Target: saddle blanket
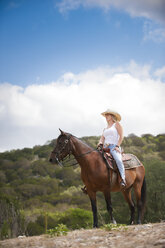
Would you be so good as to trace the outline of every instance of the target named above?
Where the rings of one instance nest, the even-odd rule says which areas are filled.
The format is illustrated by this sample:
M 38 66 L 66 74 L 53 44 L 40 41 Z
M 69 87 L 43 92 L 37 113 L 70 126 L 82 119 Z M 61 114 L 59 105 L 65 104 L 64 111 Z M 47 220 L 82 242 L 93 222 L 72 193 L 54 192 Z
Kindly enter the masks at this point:
M 125 169 L 130 169 L 135 168 L 143 165 L 141 163 L 139 160 L 135 155 L 131 154 L 122 154 L 122 159 Z M 116 168 L 116 163 L 115 161 L 109 153 L 104 153 L 104 157 L 108 163 L 108 165 L 109 165 L 111 169 L 116 170 L 117 166 Z

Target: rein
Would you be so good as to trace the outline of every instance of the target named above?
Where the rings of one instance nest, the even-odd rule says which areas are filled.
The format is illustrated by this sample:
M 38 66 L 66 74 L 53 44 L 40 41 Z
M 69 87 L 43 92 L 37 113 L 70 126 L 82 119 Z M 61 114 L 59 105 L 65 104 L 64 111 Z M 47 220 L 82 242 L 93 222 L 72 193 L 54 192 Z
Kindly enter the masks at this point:
M 65 164 L 61 162 L 56 158 L 59 165 L 63 167 L 69 167 L 74 166 L 80 163 L 77 162 L 73 163 L 67 166 L 65 166 Z M 81 154 L 77 156 L 74 156 L 77 158 L 82 157 L 93 152 L 94 151 L 99 151 L 96 149 L 91 150 L 93 151 L 89 151 L 85 153 Z M 65 159 L 66 161 L 68 158 L 67 156 Z M 72 161 L 75 159 L 73 158 L 74 159 L 70 160 L 68 161 Z M 69 158 L 70 159 L 70 155 Z

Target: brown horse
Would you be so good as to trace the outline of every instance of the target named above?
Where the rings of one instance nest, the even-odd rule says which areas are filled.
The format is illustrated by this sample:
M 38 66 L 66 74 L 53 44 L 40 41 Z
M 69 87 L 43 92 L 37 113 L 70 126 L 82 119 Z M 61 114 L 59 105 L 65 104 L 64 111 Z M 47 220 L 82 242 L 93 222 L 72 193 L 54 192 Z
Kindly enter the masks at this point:
M 98 227 L 97 211 L 96 198 L 96 192 L 99 191 L 103 192 L 109 214 L 113 223 L 116 223 L 112 213 L 111 199 L 110 192 L 117 192 L 121 191 L 130 208 L 131 212 L 130 224 L 134 224 L 135 212 L 135 207 L 131 197 L 131 189 L 134 188 L 134 190 L 137 202 L 138 214 L 138 218 L 137 223 L 140 224 L 141 222 L 144 210 L 146 198 L 145 170 L 143 164 L 139 167 L 131 169 L 125 171 L 126 177 L 126 189 L 122 190 L 119 183 L 117 179 L 117 174 L 111 171 L 111 178 L 108 172 L 106 164 L 100 152 L 92 148 L 74 136 L 68 133 L 62 131 L 57 140 L 57 144 L 51 154 L 49 162 L 56 163 L 62 160 L 69 154 L 73 154 L 81 168 L 81 176 L 82 180 L 86 186 L 88 196 L 89 196 L 93 213 L 93 227 Z

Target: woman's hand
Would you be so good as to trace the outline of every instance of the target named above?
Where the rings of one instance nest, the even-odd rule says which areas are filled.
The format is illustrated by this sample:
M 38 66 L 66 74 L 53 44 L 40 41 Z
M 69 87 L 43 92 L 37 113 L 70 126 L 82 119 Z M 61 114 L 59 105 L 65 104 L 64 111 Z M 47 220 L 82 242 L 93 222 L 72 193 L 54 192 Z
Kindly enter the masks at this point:
M 120 149 L 117 145 L 114 149 L 115 150 L 120 153 L 121 153 Z
M 101 144 L 98 144 L 97 149 L 100 151 L 104 150 L 103 149 L 103 144 L 99 143 Z

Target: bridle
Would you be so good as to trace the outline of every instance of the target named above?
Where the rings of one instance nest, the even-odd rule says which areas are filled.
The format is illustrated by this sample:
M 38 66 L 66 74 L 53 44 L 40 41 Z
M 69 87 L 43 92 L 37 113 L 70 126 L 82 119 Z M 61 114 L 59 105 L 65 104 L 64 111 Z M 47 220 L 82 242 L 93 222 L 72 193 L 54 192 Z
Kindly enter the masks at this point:
M 68 154 L 66 155 L 69 155 L 69 160 L 70 158 L 71 153 L 72 155 L 72 148 L 71 144 L 70 139 L 73 135 L 69 134 L 70 135 L 67 135 L 66 139 L 65 139 L 63 147 L 59 150 L 57 151 L 59 152 L 52 151 L 53 154 L 57 154 L 60 155 L 66 148 L 66 146 L 68 150 L 67 152 Z M 88 154 L 93 152 L 94 151 L 99 151 L 96 149 L 91 150 L 93 151 L 89 151 L 85 153 L 75 156 L 77 158 L 83 157 L 84 156 Z M 55 158 L 57 162 L 60 166 L 69 167 L 69 166 L 64 166 L 62 162 L 61 163 L 56 155 Z M 73 166 L 79 163 L 77 162 L 71 165 L 70 166 Z M 62 161 L 64 160 L 62 159 L 61 159 Z
M 57 162 L 60 166 L 63 166 L 63 164 L 61 163 L 56 155 L 58 154 L 59 155 L 65 150 L 67 145 L 68 145 L 68 141 L 69 143 L 68 149 L 69 159 L 72 152 L 70 148 L 71 146 L 70 142 L 71 134 L 69 134 L 65 140 L 64 143 L 63 147 L 59 150 L 58 151 L 57 153 L 55 150 L 55 149 L 50 153 L 55 154 L 55 158 Z M 63 161 L 63 157 L 61 160 Z
M 70 147 L 70 142 L 69 142 L 71 137 L 70 133 L 67 137 L 67 139 L 65 139 L 63 147 L 58 151 L 58 155 L 59 154 L 63 152 L 64 149 L 65 151 L 65 149 L 68 144 L 69 141 L 68 152 L 68 154 L 71 154 L 71 149 L 69 149 Z M 52 153 L 56 154 L 55 150 L 54 152 L 53 150 Z

